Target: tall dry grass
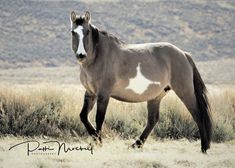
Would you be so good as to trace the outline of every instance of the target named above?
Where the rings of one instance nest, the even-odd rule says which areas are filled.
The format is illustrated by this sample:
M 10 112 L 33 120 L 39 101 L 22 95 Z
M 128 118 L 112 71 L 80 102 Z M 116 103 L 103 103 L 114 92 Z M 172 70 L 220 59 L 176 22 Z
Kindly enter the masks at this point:
M 57 86 L 49 85 L 38 85 L 18 86 L 20 85 L 8 86 L 4 85 L 0 87 L 0 134 L 4 135 L 8 134 L 30 136 L 37 136 L 44 135 L 63 138 L 78 137 L 86 137 L 87 133 L 80 121 L 79 114 L 82 107 L 84 91 L 77 86 L 73 85 L 61 85 Z M 161 102 L 160 115 L 160 120 L 155 127 L 153 131 L 152 136 L 156 138 L 168 138 L 177 139 L 182 138 L 195 139 L 199 138 L 198 129 L 189 113 L 180 100 L 176 97 L 174 93 L 170 92 Z M 116 136 L 120 136 L 127 139 L 132 138 L 137 138 L 143 130 L 146 124 L 147 114 L 146 103 L 131 104 L 118 101 L 111 99 L 104 125 L 104 136 L 109 137 Z M 210 100 L 212 108 L 214 124 L 213 141 L 217 142 L 221 142 L 233 139 L 235 136 L 235 88 L 223 88 L 221 89 L 211 89 Z M 95 107 L 91 113 L 90 118 L 94 124 Z

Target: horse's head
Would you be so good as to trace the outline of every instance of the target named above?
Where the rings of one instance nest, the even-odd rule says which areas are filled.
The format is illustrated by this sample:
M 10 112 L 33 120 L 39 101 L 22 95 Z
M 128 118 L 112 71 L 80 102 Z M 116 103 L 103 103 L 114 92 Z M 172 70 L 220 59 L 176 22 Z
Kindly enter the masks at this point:
M 86 12 L 85 15 L 81 16 L 77 16 L 73 10 L 70 17 L 71 23 L 72 42 L 72 49 L 74 52 L 76 57 L 81 64 L 87 60 L 87 57 L 92 47 L 92 39 L 91 34 L 92 28 L 90 24 L 91 16 L 89 12 Z

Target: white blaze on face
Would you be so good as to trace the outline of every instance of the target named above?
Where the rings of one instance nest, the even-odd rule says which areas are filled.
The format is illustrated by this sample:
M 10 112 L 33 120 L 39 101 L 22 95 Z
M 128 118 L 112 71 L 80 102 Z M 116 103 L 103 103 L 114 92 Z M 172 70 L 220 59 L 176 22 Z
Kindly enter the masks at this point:
M 82 26 L 78 26 L 75 30 L 74 28 L 74 32 L 76 32 L 78 34 L 79 38 L 79 43 L 78 48 L 76 53 L 79 54 L 80 54 L 86 55 L 86 52 L 84 48 L 83 39 L 84 35 L 82 29 L 83 31 L 83 27 Z
M 126 89 L 130 89 L 134 91 L 135 93 L 140 94 L 144 93 L 148 88 L 149 85 L 151 84 L 160 85 L 160 82 L 152 81 L 144 77 L 145 76 L 141 73 L 140 66 L 140 62 L 137 67 L 137 73 L 135 77 L 134 78 L 130 78 L 129 80 L 129 84 L 126 88 Z

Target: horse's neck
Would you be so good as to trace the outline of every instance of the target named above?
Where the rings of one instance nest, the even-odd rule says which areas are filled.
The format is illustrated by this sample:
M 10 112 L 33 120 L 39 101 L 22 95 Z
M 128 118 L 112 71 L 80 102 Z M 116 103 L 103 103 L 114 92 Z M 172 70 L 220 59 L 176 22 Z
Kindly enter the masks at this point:
M 83 64 L 82 67 L 83 70 L 88 72 L 92 71 L 97 70 L 97 67 L 103 67 L 104 69 L 105 62 L 110 60 L 113 59 L 114 59 L 115 55 L 114 53 L 120 53 L 120 44 L 117 38 L 108 34 L 101 32 L 99 32 L 99 40 L 94 53 L 92 51 L 90 57 L 91 58 L 92 58 L 87 64 Z
M 123 44 L 125 43 L 121 41 L 116 37 L 110 34 L 106 33 L 104 33 L 100 32 L 99 34 L 100 38 L 99 43 L 99 54 L 105 54 L 102 56 L 108 55 L 108 57 L 111 57 L 111 52 L 114 53 L 115 53 L 115 50 L 117 54 L 120 49 L 122 44 Z

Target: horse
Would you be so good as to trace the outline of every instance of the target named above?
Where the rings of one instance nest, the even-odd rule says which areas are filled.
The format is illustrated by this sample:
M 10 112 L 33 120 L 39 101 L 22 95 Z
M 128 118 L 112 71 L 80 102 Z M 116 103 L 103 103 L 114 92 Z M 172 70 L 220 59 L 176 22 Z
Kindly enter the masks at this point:
M 101 131 L 105 117 L 106 111 L 110 98 L 130 103 L 147 102 L 147 108 L 148 114 L 146 127 L 138 139 L 130 146 L 134 148 L 141 148 L 159 119 L 159 108 L 162 98 L 166 95 L 169 90 L 173 90 L 188 109 L 197 125 L 199 130 L 201 141 L 201 150 L 204 154 L 210 147 L 212 128 L 212 123 L 210 105 L 208 100 L 206 87 L 194 62 L 189 53 L 182 50 L 172 44 L 166 42 L 135 44 L 128 44 L 111 34 L 99 29 L 91 23 L 91 15 L 88 11 L 81 15 L 77 15 L 73 10 L 70 15 L 72 39 L 72 48 L 80 68 L 80 79 L 81 83 L 86 89 L 84 97 L 84 101 L 80 116 L 81 121 L 90 135 L 102 144 Z M 97 110 L 95 119 L 96 127 L 93 126 L 89 120 L 88 114 L 92 109 L 95 103 L 97 103 Z

